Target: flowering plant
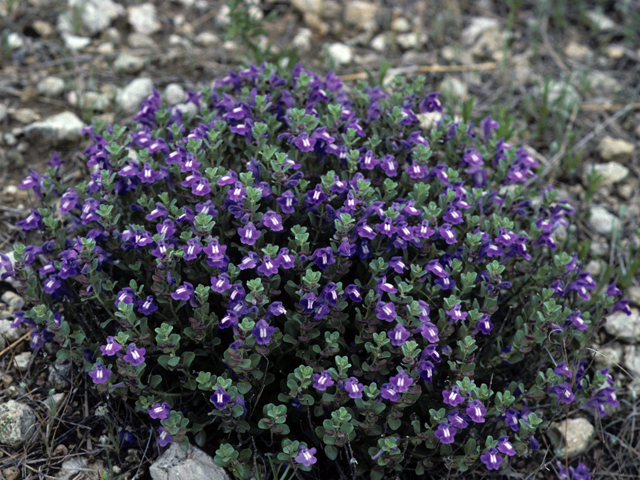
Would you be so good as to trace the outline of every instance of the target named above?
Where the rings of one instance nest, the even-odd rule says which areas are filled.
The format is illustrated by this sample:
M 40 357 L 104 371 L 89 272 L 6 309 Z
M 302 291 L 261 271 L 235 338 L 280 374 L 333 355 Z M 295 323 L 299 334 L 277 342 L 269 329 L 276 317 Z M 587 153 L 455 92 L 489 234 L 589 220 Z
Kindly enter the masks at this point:
M 602 416 L 616 400 L 606 372 L 587 369 L 583 351 L 607 313 L 629 307 L 613 283 L 602 293 L 576 253 L 562 251 L 571 243 L 556 233 L 575 210 L 553 190 L 528 188 L 538 163 L 523 148 L 515 149 L 494 134 L 500 125 L 489 117 L 479 122 L 479 129 L 443 115 L 437 92 L 426 94 L 424 80 L 395 80 L 390 93 L 361 84 L 349 92 L 332 72 L 323 79 L 299 66 L 282 76 L 267 64 L 230 74 L 189 99 L 199 111 L 193 119 L 164 104 L 156 91 L 144 102 L 131 128 L 95 122 L 86 131 L 93 143 L 85 151 L 91 177 L 73 188 L 61 185 L 61 159 L 54 157 L 45 176 L 32 171 L 21 187 L 31 188 L 44 205 L 19 224 L 25 232 L 42 232 L 41 243 L 15 246 L 15 266 L 2 257 L 32 309 L 17 313 L 14 324 L 31 325 L 34 349 L 50 339 L 59 346 L 56 357 L 81 362 L 98 390 L 127 399 L 157 427 L 159 444 L 214 446 L 216 462 L 243 479 L 255 474 L 257 455 L 298 470 L 345 471 L 375 479 L 407 469 L 422 475 L 426 468 L 499 470 L 512 457 L 530 457 L 539 446 L 536 436 L 568 405 L 594 409 Z M 427 133 L 420 126 L 421 119 L 436 115 L 438 123 Z

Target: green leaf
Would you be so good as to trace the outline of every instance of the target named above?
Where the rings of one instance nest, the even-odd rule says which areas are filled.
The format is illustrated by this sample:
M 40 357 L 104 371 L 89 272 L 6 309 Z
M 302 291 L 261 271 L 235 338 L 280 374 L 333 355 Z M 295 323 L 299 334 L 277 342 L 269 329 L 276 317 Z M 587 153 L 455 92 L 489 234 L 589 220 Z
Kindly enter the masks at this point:
M 158 375 L 152 375 L 150 380 L 149 385 L 151 388 L 155 388 L 156 387 L 160 384 L 162 380 L 162 376 Z
M 195 353 L 190 351 L 187 351 L 183 353 L 182 358 L 182 363 L 184 367 L 188 369 L 191 364 L 195 358 Z
M 326 445 L 324 448 L 325 453 L 330 460 L 334 460 L 337 458 L 338 452 L 337 448 L 335 446 L 331 445 Z
M 387 423 L 390 428 L 395 431 L 399 429 L 401 425 L 401 420 L 390 417 L 387 418 Z

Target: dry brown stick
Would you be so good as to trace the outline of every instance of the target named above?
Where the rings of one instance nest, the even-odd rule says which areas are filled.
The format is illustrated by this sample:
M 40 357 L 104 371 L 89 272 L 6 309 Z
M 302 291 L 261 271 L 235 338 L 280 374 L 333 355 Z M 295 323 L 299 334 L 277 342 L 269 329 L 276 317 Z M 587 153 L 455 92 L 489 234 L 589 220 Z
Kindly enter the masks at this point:
M 593 111 L 598 112 L 611 111 L 615 111 L 619 110 L 623 108 L 627 108 L 635 110 L 636 109 L 640 109 L 640 103 L 635 103 L 630 105 L 625 106 L 617 104 L 601 105 L 582 105 L 581 111 Z
M 483 63 L 462 65 L 436 65 L 409 67 L 407 70 L 411 72 L 426 73 L 442 73 L 467 71 L 490 70 L 498 68 L 500 62 L 487 62 Z M 367 78 L 367 72 L 358 72 L 358 73 L 343 75 L 340 78 L 344 81 L 361 80 Z
M 31 332 L 27 333 L 0 352 L 0 357 L 5 353 L 21 342 L 28 338 L 30 336 Z
M 549 40 L 547 32 L 548 17 L 545 16 L 542 20 L 540 26 L 540 30 L 544 46 L 549 54 L 553 60 L 562 71 L 566 74 L 570 73 L 569 69 L 555 51 L 552 46 Z
M 558 152 L 551 158 L 550 163 L 555 164 L 560 161 L 565 154 L 566 149 L 569 139 L 569 137 L 573 129 L 574 125 L 579 109 L 576 103 L 574 107 L 569 120 L 568 126 L 565 132 L 564 138 L 560 148 Z M 557 171 L 558 170 L 554 169 L 551 174 L 549 181 L 550 184 L 552 184 L 554 180 Z

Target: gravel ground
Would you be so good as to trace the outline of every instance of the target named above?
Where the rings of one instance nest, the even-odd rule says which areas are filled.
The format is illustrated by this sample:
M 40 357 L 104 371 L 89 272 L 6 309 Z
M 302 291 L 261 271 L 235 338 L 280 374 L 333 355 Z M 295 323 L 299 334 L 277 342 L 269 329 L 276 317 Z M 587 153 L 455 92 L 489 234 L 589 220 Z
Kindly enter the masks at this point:
M 263 35 L 233 35 L 228 6 L 224 2 L 200 0 L 137 2 L 111 0 L 0 0 L 0 252 L 6 252 L 19 237 L 13 223 L 22 217 L 34 200 L 15 186 L 32 168 L 41 172 L 55 149 L 66 162 L 65 176 L 70 183 L 84 176 L 80 130 L 95 117 L 124 124 L 153 88 L 161 91 L 167 103 L 183 104 L 188 90 L 197 90 L 252 58 L 246 39 L 261 47 L 272 45 L 272 54 L 300 60 L 308 67 L 324 74 L 333 68 L 347 83 L 374 78 L 386 81 L 393 75 L 426 75 L 430 89 L 442 92 L 450 115 L 460 115 L 466 102 L 474 101 L 473 119 L 491 115 L 512 130 L 511 145 L 525 144 L 541 163 L 540 177 L 553 184 L 579 209 L 577 230 L 571 231 L 595 257 L 587 269 L 597 278 L 611 263 L 626 266 L 638 255 L 640 107 L 638 96 L 640 70 L 640 1 L 463 1 L 258 0 L 246 3 L 241 9 L 255 21 L 265 21 Z M 161 452 L 131 410 L 118 413 L 135 435 L 135 445 L 108 454 L 99 446 L 105 423 L 92 412 L 99 400 L 86 390 L 86 377 L 72 370 L 64 372 L 71 383 L 50 373 L 50 362 L 41 354 L 29 358 L 28 344 L 17 337 L 0 340 L 0 404 L 13 400 L 31 407 L 37 416 L 38 440 L 25 448 L 0 447 L 0 471 L 6 480 L 45 478 L 61 474 L 62 461 L 78 461 L 69 468 L 105 465 L 107 457 L 122 478 L 148 478 L 148 468 Z M 584 418 L 595 431 L 588 452 L 578 457 L 600 478 L 639 478 L 640 429 L 634 423 L 640 389 L 640 332 L 638 276 L 628 275 L 625 294 L 632 302 L 634 317 L 622 322 L 609 321 L 594 348 L 598 365 L 611 365 L 622 408 L 604 419 Z M 531 478 L 554 478 L 553 448 L 537 470 L 516 461 L 514 468 L 533 473 Z M 0 318 L 20 308 L 20 299 L 5 293 L 0 304 Z M 60 398 L 58 420 L 52 421 L 46 402 L 52 388 Z M 10 291 L 8 285 L 0 283 L 0 294 Z M 526 478 L 514 470 L 515 478 Z

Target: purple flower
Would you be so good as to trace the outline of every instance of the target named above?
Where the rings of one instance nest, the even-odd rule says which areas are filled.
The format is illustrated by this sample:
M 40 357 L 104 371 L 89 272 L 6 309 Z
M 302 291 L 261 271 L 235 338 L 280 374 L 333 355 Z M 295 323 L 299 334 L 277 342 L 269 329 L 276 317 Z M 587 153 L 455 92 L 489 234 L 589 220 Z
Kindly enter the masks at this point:
M 324 391 L 330 386 L 334 385 L 334 381 L 331 377 L 329 370 L 324 370 L 321 374 L 315 373 L 313 376 L 314 383 L 313 386 L 316 389 L 320 391 Z
M 468 312 L 462 312 L 461 309 L 461 304 L 456 304 L 453 309 L 446 311 L 445 311 L 451 318 L 453 322 L 455 322 L 466 319 L 467 315 L 468 317 Z
M 616 303 L 613 307 L 611 312 L 612 314 L 618 311 L 623 311 L 627 316 L 631 316 L 632 312 L 629 306 L 628 305 L 630 301 L 629 299 L 622 299 Z
M 129 304 L 133 303 L 135 299 L 135 294 L 133 290 L 129 287 L 125 287 L 118 293 L 114 302 L 114 306 L 118 307 L 120 303 Z
M 446 211 L 444 217 L 443 215 L 443 220 L 452 224 L 455 225 L 463 222 L 463 218 L 462 213 L 453 206 L 449 206 Z
M 218 386 L 216 390 L 210 397 L 210 401 L 212 401 L 217 409 L 222 409 L 230 402 L 231 398 L 230 396 L 222 386 Z
M 490 334 L 491 331 L 493 327 L 493 323 L 490 322 L 490 315 L 486 314 L 483 314 L 481 318 L 478 321 L 478 325 L 477 323 L 478 328 L 482 333 L 486 335 Z
M 211 278 L 211 284 L 212 290 L 218 293 L 222 293 L 231 288 L 231 284 L 227 275 L 223 273 L 218 276 L 219 277 L 213 276 Z
M 621 290 L 616 286 L 615 280 L 610 284 L 608 285 L 607 290 L 606 292 L 607 296 L 621 296 L 622 294 Z
M 69 188 L 62 196 L 58 210 L 60 214 L 66 214 L 75 208 L 80 206 L 78 193 L 72 188 Z
M 498 455 L 498 451 L 496 448 L 492 447 L 484 454 L 480 457 L 482 461 L 489 470 L 498 470 L 503 459 L 503 456 Z
M 37 210 L 31 209 L 31 211 L 27 218 L 23 220 L 16 223 L 17 226 L 21 228 L 23 232 L 34 229 L 42 229 L 42 218 L 40 214 Z
M 159 432 L 159 436 L 157 440 L 158 444 L 162 447 L 164 447 L 170 443 L 172 443 L 172 438 L 170 434 L 166 431 L 164 429 L 161 425 L 158 430 Z
M 251 331 L 251 332 L 256 340 L 256 344 L 263 345 L 270 343 L 271 337 L 275 331 L 275 327 L 270 326 L 264 319 L 260 319 L 257 323 L 255 327 Z
M 498 444 L 497 448 L 500 452 L 505 454 L 509 456 L 513 456 L 517 453 L 516 452 L 513 446 L 510 442 L 508 436 L 501 436 L 498 440 Z
M 463 161 L 473 167 L 482 167 L 484 164 L 481 153 L 474 148 L 468 148 L 465 152 L 463 156 Z
M 457 431 L 456 428 L 448 424 L 445 420 L 444 422 L 440 423 L 438 427 L 435 432 L 436 438 L 443 444 L 450 444 L 456 441 L 454 437 Z
M 286 269 L 292 269 L 295 265 L 295 256 L 289 253 L 289 248 L 280 248 L 278 255 L 275 260 L 281 268 Z
M 444 403 L 455 407 L 464 401 L 464 397 L 459 393 L 459 386 L 453 386 L 451 391 L 443 390 L 442 394 Z
M 505 413 L 505 423 L 514 431 L 519 431 L 518 419 L 519 417 L 519 412 L 514 409 L 508 409 Z
M 226 315 L 222 318 L 218 326 L 221 329 L 225 329 L 231 327 L 234 329 L 238 324 L 238 316 L 232 310 L 228 310 Z
M 394 402 L 400 400 L 401 396 L 400 394 L 391 383 L 384 383 L 381 388 L 381 397 Z
M 452 225 L 448 223 L 444 223 L 438 230 L 438 234 L 445 240 L 445 242 L 449 245 L 457 243 L 456 234 L 456 230 L 452 229 Z
M 158 308 L 154 301 L 154 297 L 150 295 L 146 299 L 137 301 L 138 311 L 144 315 L 148 315 L 158 310 Z
M 420 225 L 415 227 L 413 231 L 416 237 L 426 239 L 432 236 L 436 231 L 430 228 L 428 220 L 424 220 Z
M 261 236 L 262 232 L 260 230 L 256 229 L 253 223 L 249 222 L 246 226 L 238 229 L 238 232 L 241 237 L 241 243 L 248 245 L 254 245 L 257 239 Z
M 398 174 L 398 165 L 393 156 L 391 155 L 385 155 L 380 161 L 380 167 L 383 169 L 387 176 L 392 177 L 396 177 Z
M 259 260 L 259 256 L 254 252 L 250 251 L 247 256 L 244 257 L 238 267 L 241 270 L 245 270 L 255 268 Z
M 390 381 L 392 385 L 396 391 L 401 393 L 407 391 L 414 381 L 414 379 L 409 376 L 403 369 L 397 375 L 390 377 Z
M 313 260 L 316 266 L 322 270 L 327 270 L 328 266 L 335 263 L 336 261 L 333 255 L 331 247 L 321 248 L 315 250 L 310 259 Z
M 405 271 L 404 270 L 408 268 L 400 256 L 396 256 L 391 258 L 388 263 L 389 263 L 389 267 L 393 269 L 396 273 L 401 274 Z
M 462 416 L 459 411 L 455 410 L 451 410 L 447 415 L 447 419 L 451 425 L 457 428 L 465 428 L 469 425 Z
M 406 330 L 404 326 L 397 324 L 395 328 L 387 332 L 393 346 L 399 346 L 403 345 L 410 336 L 410 333 Z
M 193 238 L 188 240 L 186 245 L 183 246 L 184 257 L 183 255 L 184 260 L 189 261 L 194 260 L 201 253 L 202 249 L 200 242 L 197 238 Z
M 418 108 L 419 108 L 420 113 L 442 112 L 442 107 L 441 103 L 437 97 L 441 94 L 438 92 L 434 92 L 428 94 L 419 104 Z
M 89 371 L 89 375 L 92 377 L 94 384 L 99 384 L 106 383 L 108 378 L 113 372 L 109 369 L 105 368 L 101 363 L 96 363 L 94 370 Z
M 360 156 L 358 160 L 361 168 L 367 170 L 371 170 L 379 164 L 379 160 L 374 157 L 372 150 L 368 150 L 363 156 Z
M 350 398 L 354 399 L 357 398 L 362 398 L 363 392 L 363 384 L 358 381 L 356 377 L 349 377 L 344 383 L 344 388 L 348 393 Z
M 498 129 L 500 125 L 497 121 L 493 120 L 491 116 L 485 118 L 480 121 L 480 125 L 482 129 L 483 133 L 483 141 L 486 143 L 490 134 L 491 130 Z
M 143 347 L 139 349 L 134 344 L 130 344 L 127 350 L 127 353 L 123 357 L 124 360 L 128 362 L 133 366 L 138 366 L 145 361 L 144 355 L 146 354 L 146 349 Z
M 171 408 L 169 404 L 165 402 L 161 403 L 163 404 L 158 403 L 154 404 L 152 408 L 147 411 L 149 415 L 152 419 L 167 419 L 170 414 Z
M 116 340 L 114 336 L 107 336 L 107 345 L 99 346 L 103 356 L 111 356 L 115 354 L 123 348 Z
M 318 184 L 313 190 L 307 191 L 306 196 L 306 203 L 310 205 L 317 205 L 323 202 L 327 199 L 327 195 L 324 192 L 321 184 Z
M 136 174 L 139 179 L 140 179 L 141 183 L 146 183 L 148 184 L 153 183 L 162 178 L 162 174 L 160 172 L 154 171 L 149 163 L 145 163 L 143 169 Z
M 571 385 L 567 383 L 559 385 L 557 385 L 551 388 L 547 393 L 553 394 L 557 394 L 558 401 L 567 404 L 571 404 L 575 398 L 575 396 L 571 389 Z
M 269 276 L 277 274 L 278 270 L 278 264 L 277 260 L 272 260 L 269 255 L 264 255 L 261 266 L 257 267 L 257 271 L 262 275 Z
M 437 259 L 436 259 L 429 261 L 424 269 L 439 277 L 448 277 L 448 274 L 446 270 L 445 270 Z
M 44 281 L 44 292 L 48 294 L 52 294 L 62 287 L 62 281 L 58 275 L 52 275 Z
M 194 294 L 194 290 L 192 284 L 188 282 L 184 282 L 181 286 L 177 288 L 175 292 L 171 294 L 171 298 L 175 300 L 191 300 Z
M 269 211 L 263 215 L 262 220 L 262 224 L 268 228 L 273 231 L 283 231 L 283 224 L 282 219 L 280 215 L 272 211 Z
M 473 421 L 477 423 L 484 423 L 485 421 L 484 415 L 488 412 L 480 400 L 473 400 L 467 405 L 466 412 Z
M 314 456 L 317 451 L 315 447 L 309 449 L 302 444 L 299 449 L 299 454 L 293 459 L 298 463 L 308 467 L 317 462 L 317 458 Z
M 558 461 L 557 463 L 558 471 L 558 480 L 591 480 L 590 470 L 582 463 L 578 463 L 578 466 L 575 468 L 569 466 L 568 471 L 562 463 Z
M 345 294 L 353 301 L 358 302 L 358 303 L 362 301 L 362 297 L 358 286 L 354 284 L 351 284 L 345 288 Z
M 377 303 L 376 311 L 376 315 L 378 319 L 383 320 L 389 322 L 393 321 L 397 316 L 395 309 L 395 303 L 391 302 L 386 303 L 381 301 Z
M 316 141 L 315 137 L 311 137 L 305 132 L 304 132 L 297 136 L 296 140 L 294 141 L 294 145 L 302 152 L 307 152 L 312 151 L 315 145 Z
M 212 190 L 207 179 L 202 177 L 196 179 L 190 183 L 191 191 L 192 194 L 198 196 L 204 196 L 209 194 Z
M 397 232 L 397 227 L 393 226 L 393 220 L 390 218 L 385 218 L 383 222 L 375 225 L 376 229 L 383 235 L 386 235 L 387 237 L 391 237 Z
M 420 325 L 414 332 L 419 333 L 430 342 L 435 343 L 439 342 L 439 333 L 437 327 L 433 323 L 429 322 L 425 322 Z
M 573 373 L 568 367 L 567 362 L 562 362 L 558 363 L 555 369 L 553 370 L 555 374 L 560 375 L 565 375 L 568 379 L 572 379 Z
M 276 201 L 281 208 L 283 212 L 289 214 L 295 212 L 295 207 L 299 202 L 299 200 L 294 193 L 287 189 L 281 196 L 276 199 Z

